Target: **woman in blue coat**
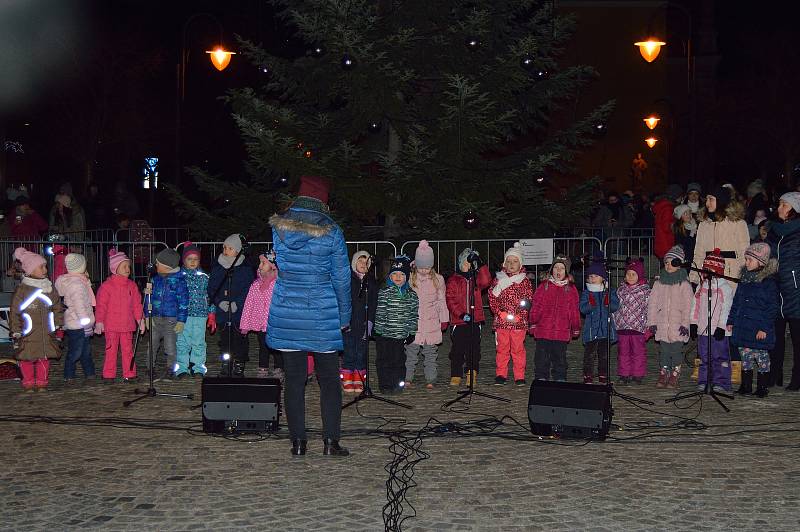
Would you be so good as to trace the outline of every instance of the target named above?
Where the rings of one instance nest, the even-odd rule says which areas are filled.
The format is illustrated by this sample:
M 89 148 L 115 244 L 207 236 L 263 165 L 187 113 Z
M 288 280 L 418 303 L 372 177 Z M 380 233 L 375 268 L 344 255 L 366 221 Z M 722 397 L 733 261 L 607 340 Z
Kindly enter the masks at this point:
M 302 176 L 297 198 L 285 213 L 271 216 L 273 243 L 279 273 L 274 289 L 267 327 L 267 345 L 284 353 L 285 369 L 285 404 L 293 455 L 304 455 L 306 451 L 305 410 L 306 354 L 313 353 L 321 395 L 320 399 L 324 442 L 323 455 L 346 456 L 350 452 L 339 445 L 342 401 L 337 352 L 343 350 L 343 332 L 349 329 L 351 317 L 351 289 L 350 262 L 343 233 L 330 217 L 328 203 L 329 182 L 323 177 Z
M 800 192 L 789 192 L 781 196 L 777 212 L 781 223 L 773 223 L 766 239 L 772 249 L 772 255 L 778 260 L 778 281 L 780 293 L 780 310 L 775 329 L 776 340 L 774 349 L 770 353 L 770 369 L 769 386 L 783 386 L 783 363 L 785 355 L 785 330 L 788 322 L 793 348 L 793 363 L 791 379 L 785 390 L 796 391 L 800 390 Z

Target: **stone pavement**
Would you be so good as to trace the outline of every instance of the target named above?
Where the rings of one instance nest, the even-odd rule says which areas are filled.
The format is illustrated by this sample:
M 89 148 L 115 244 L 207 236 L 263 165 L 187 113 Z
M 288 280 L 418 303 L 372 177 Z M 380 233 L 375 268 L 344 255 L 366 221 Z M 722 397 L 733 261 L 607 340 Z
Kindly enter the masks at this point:
M 451 424 L 451 431 L 437 432 L 417 442 L 429 458 L 416 463 L 403 508 L 403 530 L 800 530 L 800 421 L 797 416 L 800 394 L 775 389 L 766 399 L 740 398 L 728 402 L 732 412 L 726 414 L 711 400 L 664 405 L 668 392 L 654 388 L 654 346 L 650 343 L 650 374 L 645 385 L 620 387 L 620 391 L 656 401 L 649 411 L 614 398 L 616 430 L 606 443 L 537 439 L 527 431 L 528 387 L 493 386 L 493 339 L 484 333 L 479 389 L 511 399 L 509 404 L 478 397 L 447 410 L 440 406 L 456 394 L 448 384 L 448 341 L 440 349 L 440 384 L 432 391 L 416 387 L 394 398 L 415 406 L 408 411 L 370 400 L 343 412 L 344 443 L 353 454 L 347 459 L 321 457 L 321 442 L 312 439 L 307 457 L 291 457 L 285 428 L 267 438 L 245 437 L 230 439 L 200 433 L 199 380 L 157 384 L 159 391 L 195 392 L 195 401 L 151 397 L 125 409 L 121 403 L 132 396 L 133 385 L 65 387 L 60 379 L 62 364 L 53 363 L 49 392 L 23 395 L 18 383 L 0 382 L 0 443 L 5 461 L 0 477 L 0 527 L 5 530 L 81 529 L 124 530 L 382 530 L 389 475 L 385 469 L 393 458 L 387 437 L 374 432 L 379 426 L 416 432 L 431 419 Z M 307 393 L 308 425 L 319 428 L 318 387 L 311 383 Z M 511 415 L 521 426 L 509 419 L 486 435 L 470 420 Z M 569 348 L 570 380 L 577 380 L 583 352 L 579 342 Z M 675 427 L 677 416 L 695 419 L 706 426 Z M 12 423 L 9 416 L 50 416 L 33 420 Z M 533 342 L 529 339 L 528 382 L 531 378 Z M 101 340 L 94 341 L 95 360 L 100 361 Z M 132 427 L 134 421 L 156 427 Z M 144 341 L 138 356 L 144 361 Z

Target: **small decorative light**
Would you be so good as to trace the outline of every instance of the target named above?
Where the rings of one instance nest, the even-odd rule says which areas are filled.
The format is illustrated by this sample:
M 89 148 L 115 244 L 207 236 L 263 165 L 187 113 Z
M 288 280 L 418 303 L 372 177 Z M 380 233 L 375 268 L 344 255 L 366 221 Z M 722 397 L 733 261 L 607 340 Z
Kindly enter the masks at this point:
M 512 313 L 508 313 L 506 316 L 507 321 L 514 321 L 515 319 L 515 315 Z
M 311 149 L 306 149 L 303 155 L 304 155 L 305 158 L 311 158 L 313 154 Z
M 205 52 L 210 55 L 211 63 L 220 71 L 224 70 L 229 64 L 232 55 L 235 55 L 235 52 L 230 52 L 226 50 L 223 47 L 219 46 L 214 49 L 215 50 Z
M 666 46 L 665 42 L 657 40 L 653 38 L 649 38 L 648 40 L 634 43 L 639 49 L 641 55 L 648 63 L 654 61 L 659 55 L 661 46 Z
M 344 70 L 348 70 L 352 69 L 355 65 L 355 63 L 352 57 L 348 54 L 344 54 L 341 60 L 341 66 Z
M 526 299 L 521 299 L 519 305 L 520 308 L 525 309 L 529 307 L 530 303 L 530 301 Z
M 229 353 L 223 353 L 222 356 L 222 360 L 227 361 L 231 358 Z
M 541 176 L 537 178 L 536 177 L 536 182 L 539 183 L 540 183 L 544 182 L 544 178 L 545 177 Z
M 656 128 L 660 120 L 661 119 L 656 116 L 652 115 L 643 120 L 649 129 L 652 130 Z
M 645 139 L 645 141 L 648 146 L 648 147 L 653 148 L 656 144 L 658 141 L 659 140 L 653 137 L 648 137 L 650 138 Z

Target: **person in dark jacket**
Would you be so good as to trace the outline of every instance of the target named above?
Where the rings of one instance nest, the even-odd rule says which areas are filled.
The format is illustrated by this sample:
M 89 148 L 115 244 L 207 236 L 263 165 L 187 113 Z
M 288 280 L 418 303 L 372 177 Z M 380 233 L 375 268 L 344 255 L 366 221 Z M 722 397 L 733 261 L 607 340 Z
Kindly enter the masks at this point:
M 793 363 L 791 379 L 785 390 L 794 391 L 800 390 L 800 216 L 800 192 L 788 192 L 780 197 L 777 211 L 780 222 L 773 223 L 767 238 L 772 254 L 778 262 L 778 281 L 780 293 L 780 313 L 775 325 L 775 347 L 770 352 L 770 374 L 767 386 L 783 386 L 783 363 L 785 355 L 785 331 L 788 323 L 791 336 L 793 349 Z
M 343 233 L 330 216 L 328 207 L 329 185 L 327 178 L 302 175 L 297 198 L 285 213 L 271 216 L 273 243 L 279 274 L 274 288 L 267 328 L 267 343 L 269 347 L 283 351 L 286 379 L 285 404 L 293 455 L 305 455 L 307 445 L 305 422 L 305 385 L 307 374 L 307 352 L 313 354 L 320 391 L 320 404 L 323 426 L 323 455 L 347 456 L 350 451 L 340 446 L 342 390 L 340 382 L 338 352 L 344 349 L 343 334 L 350 328 L 352 311 L 350 263 Z
M 254 270 L 248 263 L 242 250 L 244 242 L 239 234 L 232 234 L 224 240 L 223 249 L 212 269 L 207 288 L 209 299 L 216 307 L 215 319 L 209 321 L 209 326 L 216 327 L 217 323 L 224 324 L 220 332 L 219 344 L 223 357 L 221 375 L 226 376 L 243 377 L 246 363 L 249 359 L 248 349 L 249 345 L 247 335 L 241 334 L 240 323 L 243 308 L 251 284 L 254 278 Z M 227 279 L 230 271 L 230 281 Z M 232 365 L 227 361 L 232 360 Z
M 749 246 L 745 252 L 745 263 L 728 317 L 727 330 L 732 333 L 731 342 L 739 351 L 742 361 L 742 380 L 737 393 L 744 395 L 752 393 L 753 369 L 757 369 L 757 385 L 756 396 L 761 397 L 767 396 L 767 385 L 770 368 L 769 350 L 775 346 L 775 323 L 778 313 L 778 290 L 774 275 L 777 271 L 777 260 L 770 258 L 770 246 L 765 243 L 756 243 Z
M 344 347 L 343 368 L 341 372 L 344 391 L 356 393 L 363 391 L 364 382 L 366 378 L 367 365 L 368 342 L 375 320 L 375 313 L 377 305 L 378 289 L 374 273 L 371 267 L 373 259 L 367 251 L 358 251 L 353 256 L 351 262 L 351 291 L 352 313 L 350 330 L 344 333 Z

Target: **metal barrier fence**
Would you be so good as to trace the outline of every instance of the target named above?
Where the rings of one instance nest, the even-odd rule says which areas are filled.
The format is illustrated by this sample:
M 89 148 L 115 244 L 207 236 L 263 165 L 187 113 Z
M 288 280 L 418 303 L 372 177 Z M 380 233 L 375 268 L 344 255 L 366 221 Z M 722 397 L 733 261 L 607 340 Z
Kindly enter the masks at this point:
M 652 254 L 653 250 L 653 237 L 641 236 L 643 237 L 614 237 L 608 238 L 604 241 L 603 246 L 606 258 L 622 261 L 628 258 L 642 258 L 644 262 L 645 274 L 650 282 L 659 271 L 662 263 Z M 624 262 L 614 262 L 611 271 L 611 279 L 609 280 L 612 286 L 618 286 L 624 277 Z

